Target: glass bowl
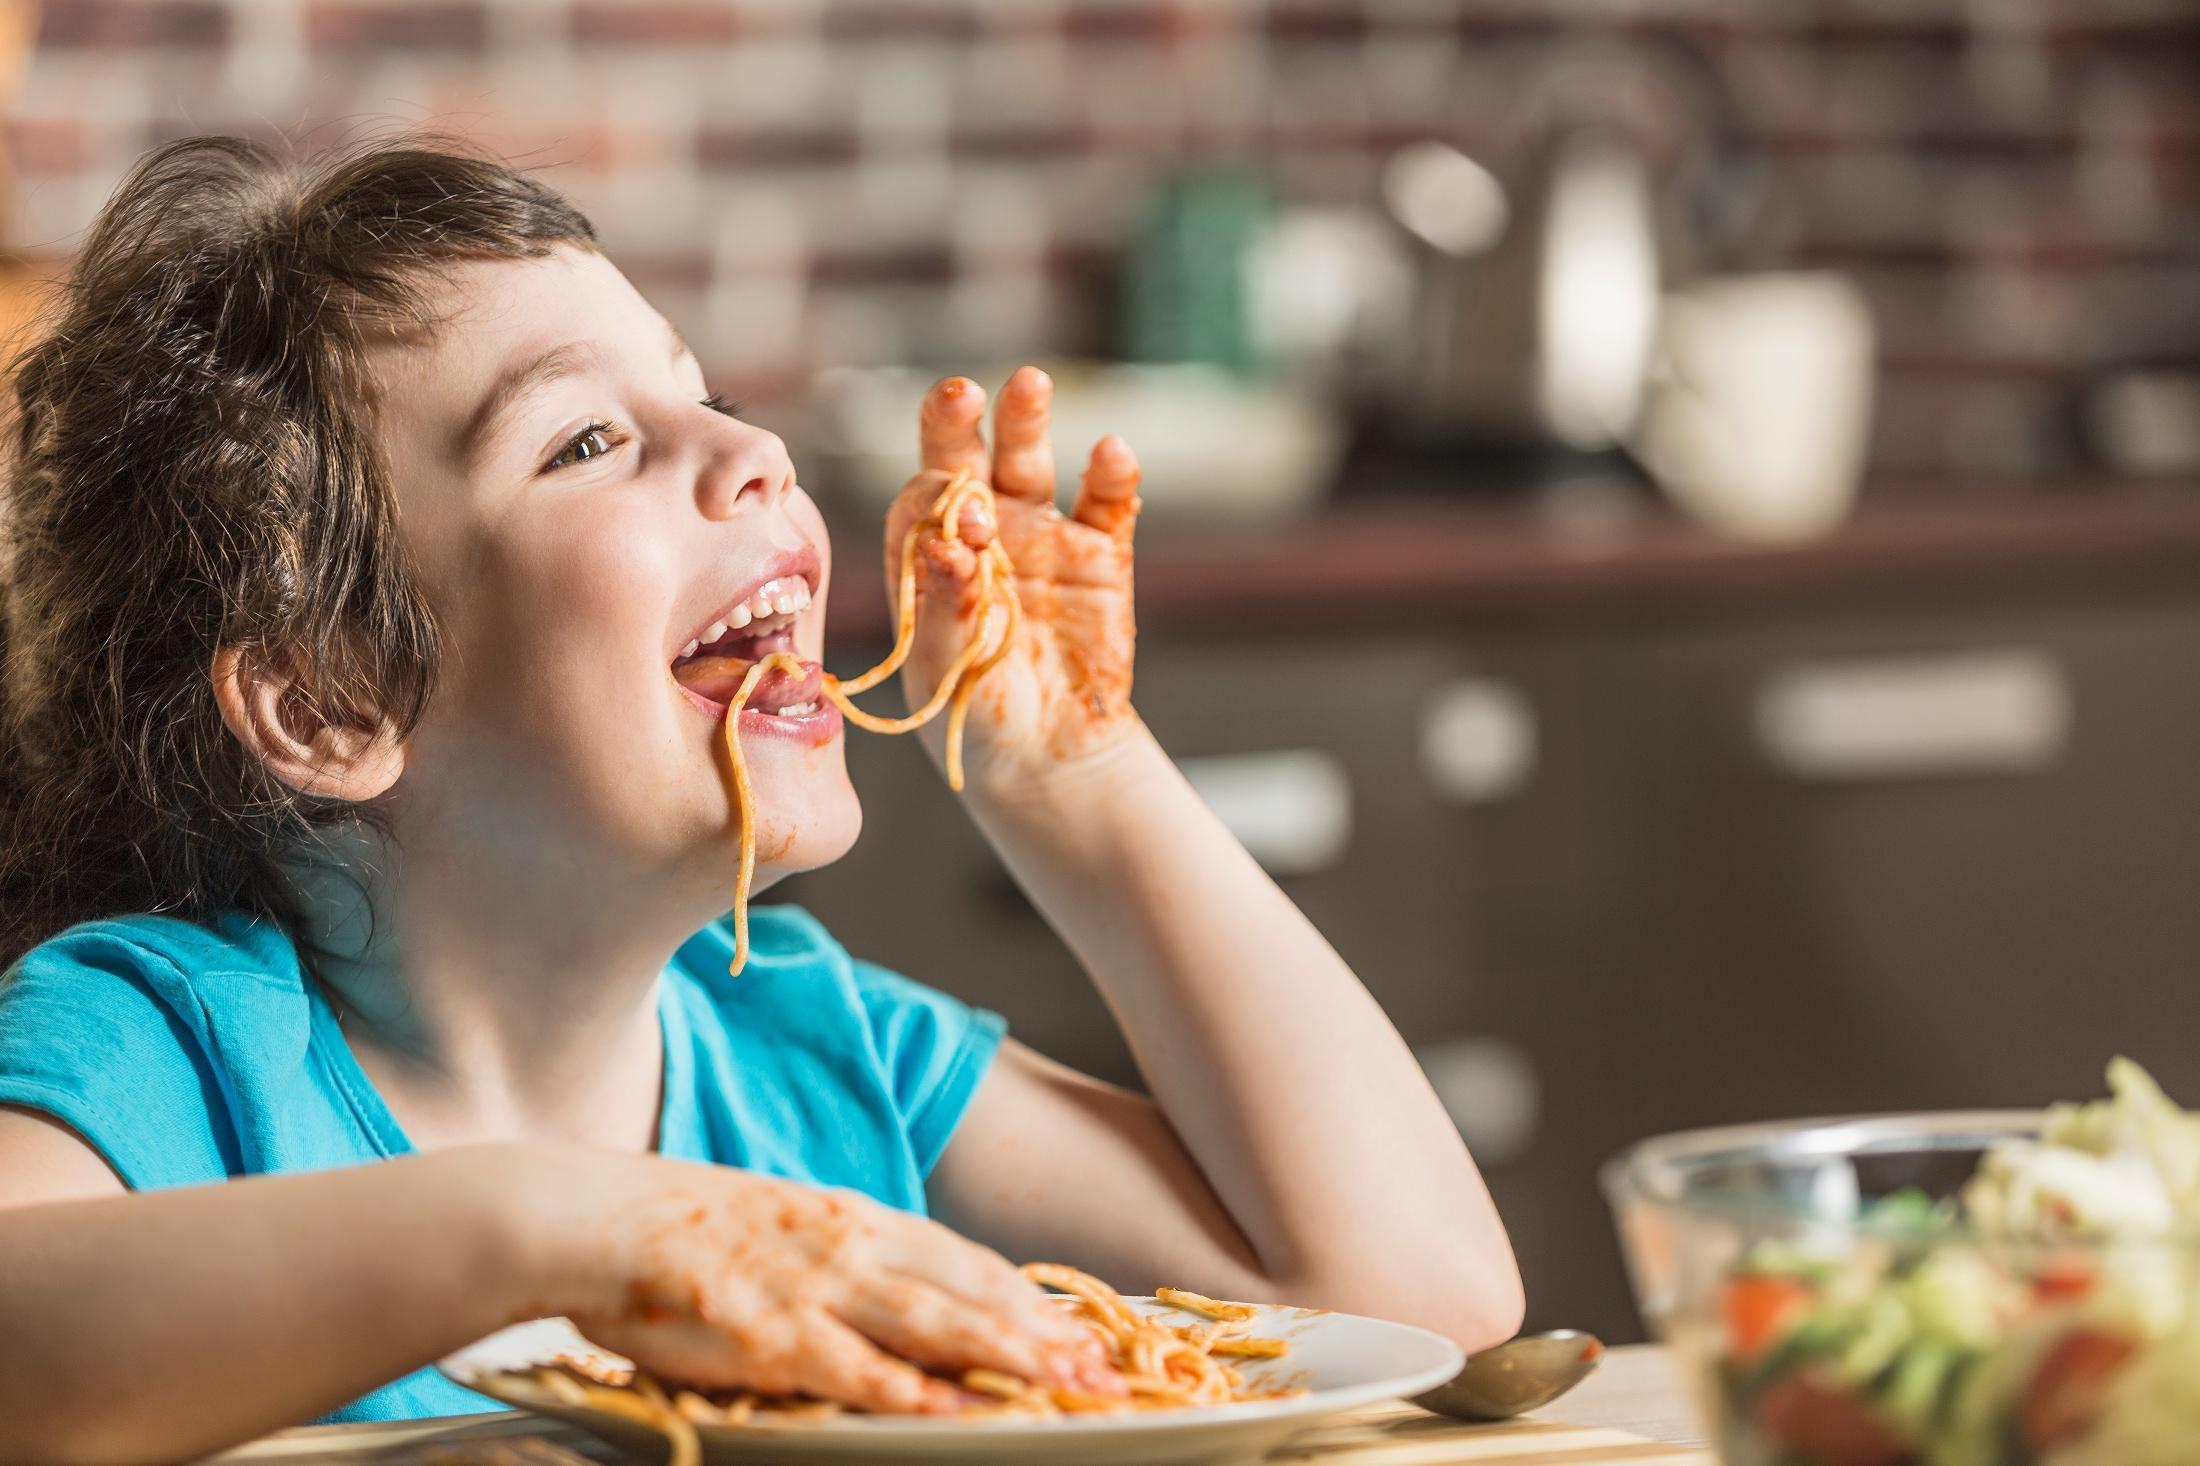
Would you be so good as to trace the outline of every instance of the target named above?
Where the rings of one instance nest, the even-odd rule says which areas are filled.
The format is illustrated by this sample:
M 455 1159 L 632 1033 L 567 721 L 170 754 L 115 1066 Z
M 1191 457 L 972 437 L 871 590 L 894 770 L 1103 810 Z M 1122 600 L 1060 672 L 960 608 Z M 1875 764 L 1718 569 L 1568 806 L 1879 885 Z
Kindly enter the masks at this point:
M 1677 1353 L 1725 1466 L 2150 1466 L 2200 1462 L 2200 1309 L 2193 1308 L 2200 1244 L 2190 1237 L 2024 1237 L 1984 1234 L 1960 1221 L 1953 1204 L 1993 1146 L 2039 1137 L 2045 1117 L 2037 1112 L 1976 1112 L 1796 1122 L 1679 1133 L 1643 1142 L 1610 1161 L 1602 1175 L 1644 1321 Z

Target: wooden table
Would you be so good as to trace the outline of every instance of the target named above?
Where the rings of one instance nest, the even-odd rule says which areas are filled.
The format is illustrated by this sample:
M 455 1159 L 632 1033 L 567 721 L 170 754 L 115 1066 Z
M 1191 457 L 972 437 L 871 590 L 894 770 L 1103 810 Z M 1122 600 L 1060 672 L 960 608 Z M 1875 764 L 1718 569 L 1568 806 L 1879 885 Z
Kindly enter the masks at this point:
M 1271 1466 L 1607 1466 L 1714 1466 L 1668 1353 L 1653 1346 L 1615 1349 L 1597 1375 L 1546 1413 L 1497 1427 L 1450 1423 L 1404 1403 L 1381 1405 L 1333 1418 L 1294 1438 L 1264 1459 Z M 570 1429 L 524 1416 L 490 1415 L 447 1421 L 289 1430 L 217 1459 L 221 1466 L 304 1466 L 304 1462 L 361 1466 L 513 1466 L 577 1462 L 629 1466 L 628 1459 Z

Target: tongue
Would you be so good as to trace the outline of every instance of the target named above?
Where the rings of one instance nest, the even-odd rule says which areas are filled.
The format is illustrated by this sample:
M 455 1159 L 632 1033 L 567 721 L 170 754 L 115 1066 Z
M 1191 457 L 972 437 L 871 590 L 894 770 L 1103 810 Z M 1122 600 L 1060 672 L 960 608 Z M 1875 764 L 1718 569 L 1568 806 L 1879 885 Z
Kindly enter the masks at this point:
M 699 655 L 673 668 L 676 680 L 692 693 L 723 705 L 730 703 L 754 662 L 748 658 Z M 822 673 L 815 663 L 805 663 L 799 677 L 776 669 L 762 677 L 744 705 L 745 709 L 767 712 L 818 699 L 822 692 Z

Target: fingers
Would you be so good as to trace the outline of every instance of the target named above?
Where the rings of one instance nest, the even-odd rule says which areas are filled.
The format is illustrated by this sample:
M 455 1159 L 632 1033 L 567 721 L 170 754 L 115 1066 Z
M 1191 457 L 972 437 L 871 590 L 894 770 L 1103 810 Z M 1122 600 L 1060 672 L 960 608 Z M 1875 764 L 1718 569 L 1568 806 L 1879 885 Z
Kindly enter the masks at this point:
M 1080 1356 L 1097 1357 L 1097 1345 L 1086 1328 L 993 1250 L 962 1237 L 937 1223 L 920 1222 L 891 1244 L 886 1259 L 896 1270 L 1001 1320 L 1055 1349 L 1067 1349 Z
M 966 377 L 944 377 L 927 392 L 920 411 L 920 458 L 924 467 L 951 475 L 966 468 L 982 479 L 989 475 L 989 459 L 982 433 L 982 421 L 986 398 L 983 389 Z
M 919 566 L 919 614 L 921 619 L 927 609 L 935 607 L 946 609 L 958 618 L 976 609 L 979 569 L 977 553 L 965 538 L 950 539 L 929 528 L 920 533 L 917 543 Z
M 899 573 L 899 558 L 909 528 L 928 519 L 953 476 L 942 470 L 924 470 L 910 479 L 889 509 L 884 535 L 890 588 Z M 998 524 L 989 506 L 973 496 L 956 517 L 962 543 L 980 550 L 997 536 Z
M 1052 382 L 1045 372 L 1026 365 L 1013 374 L 1002 390 L 994 411 L 994 477 L 992 483 L 997 493 L 1051 503 L 1055 490 L 1055 467 L 1049 434 Z
M 808 1317 L 801 1328 L 795 1365 L 799 1391 L 812 1396 L 879 1413 L 952 1413 L 961 1407 L 961 1394 L 954 1386 L 928 1376 L 914 1364 L 890 1356 L 846 1324 L 823 1314 Z
M 909 1278 L 888 1278 L 875 1282 L 839 1309 L 841 1318 L 886 1350 L 931 1369 L 959 1373 L 974 1368 L 989 1368 L 1023 1379 L 1076 1388 L 1082 1383 L 1077 1370 L 1061 1351 L 1018 1331 L 1001 1319 Z
M 1137 495 L 1142 471 L 1130 447 L 1118 436 L 1110 434 L 1093 447 L 1072 514 L 1081 523 L 1126 541 L 1132 536 L 1141 501 Z
M 981 550 L 996 537 L 998 526 L 991 505 L 980 497 L 971 496 L 955 506 L 953 522 L 942 526 L 945 533 L 962 545 L 974 550 Z

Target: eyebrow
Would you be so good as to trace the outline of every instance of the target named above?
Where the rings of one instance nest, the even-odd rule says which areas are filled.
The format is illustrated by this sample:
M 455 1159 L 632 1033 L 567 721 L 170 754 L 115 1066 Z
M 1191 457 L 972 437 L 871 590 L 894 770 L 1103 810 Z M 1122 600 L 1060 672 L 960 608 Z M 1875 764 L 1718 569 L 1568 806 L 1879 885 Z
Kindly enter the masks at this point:
M 560 344 L 501 373 L 464 422 L 458 438 L 461 458 L 474 460 L 493 440 L 494 432 L 513 409 L 530 396 L 557 381 L 572 376 L 598 359 L 599 354 L 591 342 L 575 341 Z M 693 352 L 675 326 L 665 320 L 672 362 L 695 358 Z
M 461 456 L 470 460 L 478 456 L 493 440 L 497 428 L 521 401 L 555 382 L 575 374 L 596 359 L 597 353 L 593 345 L 579 340 L 555 346 L 534 357 L 517 364 L 500 374 L 466 419 L 458 436 Z

